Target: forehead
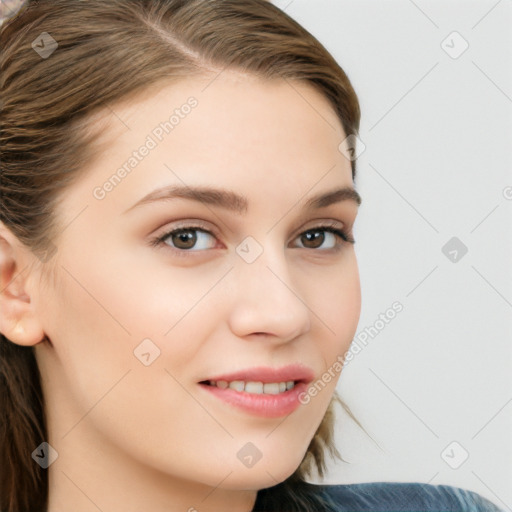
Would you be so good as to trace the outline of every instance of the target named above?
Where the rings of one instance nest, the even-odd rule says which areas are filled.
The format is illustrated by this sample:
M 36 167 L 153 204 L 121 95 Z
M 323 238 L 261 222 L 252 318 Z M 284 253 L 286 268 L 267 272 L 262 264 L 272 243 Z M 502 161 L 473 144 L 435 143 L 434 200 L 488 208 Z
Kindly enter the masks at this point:
M 104 109 L 93 117 L 90 124 L 90 131 L 96 129 L 100 134 L 99 143 L 109 147 L 116 145 L 136 145 L 142 135 L 158 132 L 158 126 L 171 122 L 172 137 L 165 137 L 164 144 L 171 145 L 178 137 L 183 143 L 186 138 L 195 145 L 206 145 L 208 140 L 231 141 L 240 144 L 251 141 L 276 142 L 269 145 L 269 149 L 278 144 L 284 145 L 288 142 L 299 144 L 299 131 L 304 139 L 309 139 L 312 143 L 316 132 L 322 138 L 328 133 L 329 138 L 339 142 L 345 137 L 341 123 L 328 99 L 308 82 L 279 78 L 269 80 L 249 74 L 228 70 L 219 73 L 189 78 L 172 83 L 165 81 L 154 84 L 134 95 Z M 191 109 L 186 104 L 192 97 L 198 106 Z M 169 135 L 170 131 L 165 130 L 163 135 Z M 231 150 L 238 149 L 232 144 Z
M 263 182 L 269 187 L 295 187 L 297 195 L 334 168 L 325 181 L 341 185 L 351 185 L 351 164 L 337 148 L 345 136 L 341 124 L 329 101 L 311 85 L 303 82 L 280 79 L 266 80 L 250 75 L 225 71 L 219 74 L 192 78 L 174 83 L 156 84 L 132 97 L 110 107 L 96 117 L 90 128 L 100 133 L 94 160 L 88 161 L 89 171 L 84 173 L 88 192 L 108 180 L 124 167 L 123 182 L 108 196 L 126 208 L 154 188 L 171 183 L 186 184 L 212 184 L 237 189 L 249 197 L 253 192 L 263 193 Z M 137 155 L 145 146 L 144 155 Z

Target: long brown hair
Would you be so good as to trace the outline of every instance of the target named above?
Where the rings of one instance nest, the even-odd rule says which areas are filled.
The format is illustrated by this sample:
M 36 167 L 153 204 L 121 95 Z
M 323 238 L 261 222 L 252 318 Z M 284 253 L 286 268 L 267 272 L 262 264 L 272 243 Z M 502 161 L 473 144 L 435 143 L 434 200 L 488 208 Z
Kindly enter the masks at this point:
M 0 28 L 0 79 L 2 106 L 0 140 L 0 219 L 21 242 L 47 262 L 58 231 L 53 213 L 58 196 L 80 174 L 81 164 L 92 157 L 93 143 L 98 134 L 88 129 L 93 114 L 162 81 L 170 82 L 228 68 L 250 73 L 267 79 L 278 78 L 304 81 L 312 85 L 329 100 L 347 135 L 358 135 L 360 116 L 358 99 L 345 73 L 328 52 L 311 34 L 278 8 L 265 0 L 39 0 L 29 4 Z M 30 454 L 47 436 L 44 412 L 44 399 L 33 347 L 20 347 L 0 334 L 0 511 L 5 512 L 36 512 L 46 510 L 48 495 L 47 471 L 33 463 Z M 308 494 L 306 478 L 315 469 L 321 477 L 326 469 L 326 453 L 339 456 L 333 441 L 333 404 L 337 399 L 352 418 L 351 412 L 336 394 L 300 466 L 290 478 L 278 485 L 258 493 L 258 510 L 313 512 L 319 510 L 319 502 Z M 32 44 L 44 31 L 58 44 L 51 55 L 42 55 Z M 355 161 L 351 161 L 353 179 L 355 179 Z

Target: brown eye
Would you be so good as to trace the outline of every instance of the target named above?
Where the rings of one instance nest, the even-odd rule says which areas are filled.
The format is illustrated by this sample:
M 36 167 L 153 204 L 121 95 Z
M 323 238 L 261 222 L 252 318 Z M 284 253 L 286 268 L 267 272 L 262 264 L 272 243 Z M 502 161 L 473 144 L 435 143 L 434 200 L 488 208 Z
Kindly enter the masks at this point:
M 301 241 L 303 245 L 307 248 L 315 249 L 316 248 L 321 247 L 325 239 L 325 232 L 318 230 L 314 231 L 308 231 L 301 235 Z M 332 234 L 330 235 L 334 238 Z
M 215 236 L 206 230 L 190 226 L 192 227 L 179 228 L 172 230 L 164 234 L 153 241 L 153 245 L 157 245 L 164 244 L 177 251 L 194 252 L 198 252 L 207 249 L 212 249 L 215 245 Z
M 354 245 L 355 241 L 352 236 L 347 233 L 343 230 L 329 225 L 323 225 L 306 231 L 297 237 L 300 242 L 299 248 L 312 249 L 318 249 L 321 251 L 332 250 L 336 251 L 342 247 L 344 243 L 350 243 Z
M 169 238 L 172 240 L 174 246 L 179 249 L 188 249 L 193 248 L 197 241 L 197 235 L 194 230 L 186 230 L 172 233 Z

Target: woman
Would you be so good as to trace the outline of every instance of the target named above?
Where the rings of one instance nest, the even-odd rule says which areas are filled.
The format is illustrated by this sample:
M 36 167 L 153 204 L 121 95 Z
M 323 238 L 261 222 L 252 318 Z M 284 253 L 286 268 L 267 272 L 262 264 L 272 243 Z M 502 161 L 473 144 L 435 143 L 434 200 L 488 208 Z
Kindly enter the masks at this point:
M 0 394 L 2 398 L 0 507 L 2 512 L 49 511 L 183 511 L 458 510 L 499 510 L 477 494 L 447 486 L 384 483 L 324 486 L 305 483 L 315 468 L 323 476 L 326 452 L 337 453 L 333 443 L 333 403 L 343 357 L 356 331 L 362 300 L 352 231 L 361 199 L 354 187 L 357 166 L 352 156 L 360 119 L 358 99 L 345 73 L 316 39 L 277 8 L 263 0 L 52 0 L 32 2 L 2 27 L 2 94 L 0 248 Z

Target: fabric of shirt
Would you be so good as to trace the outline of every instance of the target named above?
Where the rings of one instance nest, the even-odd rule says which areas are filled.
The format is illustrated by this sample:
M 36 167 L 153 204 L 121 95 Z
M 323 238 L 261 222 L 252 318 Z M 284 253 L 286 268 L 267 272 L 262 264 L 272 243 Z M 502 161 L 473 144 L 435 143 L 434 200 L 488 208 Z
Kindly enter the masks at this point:
M 332 509 L 338 512 L 503 512 L 505 511 L 487 499 L 475 492 L 452 486 L 415 483 L 374 482 L 342 485 L 329 485 L 319 486 L 320 493 L 332 503 Z

